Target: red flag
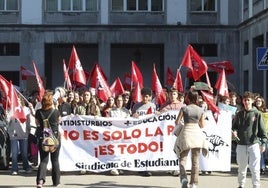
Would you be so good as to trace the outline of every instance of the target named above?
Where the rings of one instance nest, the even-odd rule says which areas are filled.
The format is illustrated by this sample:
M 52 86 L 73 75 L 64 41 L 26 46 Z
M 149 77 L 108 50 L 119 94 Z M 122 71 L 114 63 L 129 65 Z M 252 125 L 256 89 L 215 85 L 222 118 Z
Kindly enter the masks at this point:
M 175 79 L 171 69 L 170 68 L 170 67 L 167 68 L 166 79 L 166 85 L 169 86 L 173 85 L 175 81 Z
M 36 75 L 31 71 L 22 66 L 20 68 L 21 78 L 22 80 L 26 80 L 27 78 L 28 77 L 32 77 Z
M 23 108 L 19 102 L 19 100 L 16 92 L 13 85 L 10 83 L 9 95 L 10 97 L 9 105 L 8 105 L 10 109 L 11 117 L 13 117 L 17 119 L 22 123 L 24 123 L 26 120 L 26 116 L 24 111 Z
M 92 79 L 91 80 L 90 86 L 93 88 L 96 88 L 96 94 L 103 102 L 107 101 L 108 97 L 112 96 L 110 89 L 107 82 L 106 81 L 101 72 L 99 68 L 99 66 L 95 66 L 95 68 L 92 73 L 91 76 Z
M 227 83 L 226 78 L 225 71 L 223 68 L 221 73 L 222 74 L 220 74 L 218 79 L 215 85 L 215 87 L 218 91 L 218 93 L 219 95 L 229 97 L 229 95 Z
M 181 66 L 184 66 L 189 68 L 192 74 L 193 78 L 195 81 L 199 79 L 202 75 L 206 73 L 208 68 L 206 63 L 198 54 L 193 48 L 191 45 L 188 45 L 187 49 L 185 53 L 182 61 Z
M 110 87 L 110 90 L 113 96 L 115 97 L 124 93 L 124 89 L 120 79 L 119 76 L 113 83 Z
M 73 46 L 69 61 L 69 68 L 72 72 L 72 81 L 76 82 L 83 85 L 86 85 L 86 77 L 80 61 L 78 55 L 74 46 Z
M 207 104 L 209 109 L 214 113 L 220 114 L 218 113 L 220 113 L 219 109 L 216 105 L 214 101 L 214 96 L 202 90 L 200 90 L 201 93 L 204 100 Z
M 125 89 L 130 91 L 131 89 L 131 74 L 129 73 L 125 73 L 124 78 L 124 87 Z
M 153 67 L 152 78 L 152 91 L 155 92 L 155 96 L 157 104 L 159 104 L 161 106 L 166 100 L 166 96 L 164 91 L 163 90 L 161 83 L 159 79 L 156 71 L 155 65 L 155 63 Z
M 65 82 L 68 90 L 72 90 L 72 86 L 71 81 L 69 76 L 68 71 L 66 67 L 65 60 L 63 60 L 63 65 L 64 79 L 64 84 Z
M 0 76 L 0 88 L 4 93 L 7 98 L 9 95 L 10 84 L 1 74 Z
M 10 90 L 9 92 L 10 88 L 10 84 L 1 74 L 0 77 L 0 90 L 2 98 L 2 102 L 1 100 L 4 109 L 8 109 L 7 108 L 8 101 L 10 101 L 10 96 L 9 98 Z
M 139 84 L 141 89 L 142 87 L 143 89 L 143 78 L 142 74 L 137 66 L 133 60 L 132 63 L 132 69 L 131 80 L 132 88 L 134 88 L 137 84 L 138 82 Z
M 180 71 L 180 69 L 177 69 L 176 79 L 175 80 L 173 84 L 173 87 L 179 91 L 179 92 L 183 92 L 183 85 L 181 76 Z
M 152 114 L 153 112 L 153 110 L 151 106 L 150 106 L 147 111 L 146 114 Z
M 41 78 L 35 65 L 34 61 L 32 62 L 36 78 L 39 92 L 39 100 L 41 101 L 42 98 L 45 92 L 45 90 L 42 79 Z
M 225 69 L 226 74 L 230 74 L 234 73 L 234 69 L 230 61 L 223 61 L 221 62 L 216 62 L 207 64 L 207 66 L 213 70 L 218 73 L 221 73 L 223 68 L 224 69 Z
M 137 82 L 137 84 L 132 93 L 132 98 L 133 102 L 138 103 L 136 102 L 141 102 L 142 101 L 141 88 L 139 84 L 139 82 Z

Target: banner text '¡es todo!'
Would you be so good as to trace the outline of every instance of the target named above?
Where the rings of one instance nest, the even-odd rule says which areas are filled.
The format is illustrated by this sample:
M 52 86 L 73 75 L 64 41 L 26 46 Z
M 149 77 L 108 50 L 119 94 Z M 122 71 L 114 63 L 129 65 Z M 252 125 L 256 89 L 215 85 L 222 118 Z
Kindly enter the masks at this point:
M 66 140 L 68 139 L 73 140 L 77 140 L 82 136 L 83 141 L 84 140 L 98 140 L 101 138 L 105 141 L 109 141 L 114 140 L 114 141 L 123 139 L 126 140 L 136 139 L 142 136 L 142 134 L 146 134 L 143 136 L 147 137 L 164 136 L 164 133 L 161 127 L 157 127 L 154 131 L 149 128 L 145 128 L 145 131 L 140 129 L 133 129 L 132 131 L 122 130 L 109 131 L 105 131 L 101 133 L 97 131 L 85 130 L 81 133 L 79 131 L 75 130 L 68 131 L 66 130 L 64 131 L 63 136 Z M 169 125 L 165 127 L 167 129 L 166 134 L 168 136 L 173 134 L 174 127 L 173 125 Z

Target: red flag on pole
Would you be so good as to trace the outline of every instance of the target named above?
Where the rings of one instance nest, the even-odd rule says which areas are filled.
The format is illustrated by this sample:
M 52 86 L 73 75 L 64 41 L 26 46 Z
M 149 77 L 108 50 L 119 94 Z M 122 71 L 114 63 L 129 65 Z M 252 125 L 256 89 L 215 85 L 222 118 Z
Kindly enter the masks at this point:
M 141 102 L 142 101 L 141 88 L 139 84 L 139 82 L 137 82 L 137 84 L 132 93 L 132 98 L 133 102 L 138 103 L 136 102 Z
M 164 91 L 163 90 L 161 83 L 159 79 L 156 71 L 155 64 L 153 65 L 152 80 L 152 91 L 155 92 L 155 96 L 157 104 L 159 104 L 161 106 L 166 100 L 166 96 Z
M 69 66 L 68 66 L 69 68 L 72 72 L 72 81 L 75 82 L 80 83 L 78 84 L 86 85 L 86 76 L 83 69 L 77 53 L 75 47 L 73 46 L 69 61 Z
M 21 78 L 22 80 L 26 80 L 28 76 L 29 77 L 33 77 L 36 75 L 31 71 L 22 66 L 20 68 Z
M 108 85 L 108 84 L 103 76 L 99 68 L 99 66 L 95 66 L 95 68 L 91 74 L 91 81 L 90 85 L 92 88 L 96 88 L 96 95 L 104 102 L 106 102 L 108 98 L 108 97 L 112 96 L 110 89 Z
M 119 77 L 113 82 L 114 83 L 110 86 L 110 90 L 113 96 L 115 97 L 124 93 L 124 88 Z
M 229 95 L 227 83 L 226 78 L 225 71 L 223 68 L 221 73 L 222 74 L 220 74 L 218 79 L 215 85 L 215 87 L 218 91 L 218 93 L 219 95 L 229 97 Z
M 176 77 L 174 83 L 173 82 L 173 87 L 179 91 L 179 92 L 183 92 L 183 85 L 181 76 L 180 71 L 180 69 L 177 69 Z
M 24 123 L 26 120 L 26 116 L 23 108 L 19 101 L 19 99 L 13 85 L 12 84 L 11 82 L 10 84 L 9 94 L 10 102 L 9 100 L 9 105 L 8 105 L 10 109 L 11 117 L 13 117 L 17 119 L 22 123 Z
M 200 90 L 201 93 L 204 100 L 207 104 L 209 109 L 214 113 L 218 113 L 218 114 L 220 113 L 219 109 L 216 105 L 214 101 L 214 97 L 213 95 L 206 92 L 202 90 Z
M 131 89 L 131 74 L 129 73 L 125 73 L 124 78 L 124 87 L 125 89 L 130 91 Z
M 9 95 L 10 93 L 9 89 L 10 91 L 10 84 L 1 74 L 0 76 L 0 89 L 2 92 L 1 91 L 2 98 L 2 102 L 4 110 L 5 109 L 7 109 L 7 105 L 9 100 L 10 100 Z
M 230 74 L 234 73 L 234 69 L 230 61 L 220 61 L 222 62 L 218 62 L 208 63 L 207 66 L 211 69 L 218 73 L 221 73 L 223 68 L 224 70 L 225 68 L 225 72 L 226 74 Z
M 134 88 L 137 84 L 138 82 L 141 89 L 142 87 L 143 89 L 143 77 L 141 72 L 133 60 L 132 62 L 132 67 L 131 82 L 132 88 Z
M 42 98 L 45 92 L 45 88 L 44 87 L 43 82 L 39 74 L 35 64 L 34 61 L 32 62 L 36 78 L 39 92 L 39 100 L 41 101 Z
M 172 86 L 174 84 L 175 80 L 175 78 L 173 74 L 171 69 L 170 68 L 170 67 L 167 68 L 166 79 L 166 85 L 168 86 Z
M 68 90 L 72 90 L 72 86 L 70 78 L 68 73 L 68 69 L 66 67 L 65 60 L 63 60 L 63 66 L 64 80 L 64 87 L 66 83 L 66 85 Z
M 206 73 L 208 68 L 206 63 L 198 54 L 193 48 L 191 45 L 188 45 L 188 46 L 184 55 L 181 65 L 182 66 L 188 67 L 190 70 L 194 80 L 196 81 L 197 80 L 204 74 Z

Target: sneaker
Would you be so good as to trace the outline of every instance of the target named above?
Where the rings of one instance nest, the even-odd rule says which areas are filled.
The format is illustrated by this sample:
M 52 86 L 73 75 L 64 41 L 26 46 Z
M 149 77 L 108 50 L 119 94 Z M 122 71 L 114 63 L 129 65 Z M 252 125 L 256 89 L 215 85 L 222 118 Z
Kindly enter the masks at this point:
M 13 175 L 17 175 L 19 173 L 17 171 L 13 171 L 12 174 Z
M 43 186 L 43 180 L 40 180 L 37 186 L 37 188 L 42 188 Z
M 192 184 L 191 183 L 190 188 L 196 188 L 198 187 L 194 184 Z
M 111 175 L 119 175 L 119 171 L 116 169 L 112 169 L 110 172 Z
M 260 175 L 265 175 L 265 170 L 263 169 L 260 170 Z
M 185 177 L 184 180 L 183 178 L 181 182 L 182 188 L 187 188 L 188 186 L 187 187 L 188 181 Z
M 58 184 L 53 184 L 53 187 L 60 187 L 61 184 L 60 183 Z
M 86 174 L 88 172 L 85 170 L 81 170 L 80 173 L 82 175 Z

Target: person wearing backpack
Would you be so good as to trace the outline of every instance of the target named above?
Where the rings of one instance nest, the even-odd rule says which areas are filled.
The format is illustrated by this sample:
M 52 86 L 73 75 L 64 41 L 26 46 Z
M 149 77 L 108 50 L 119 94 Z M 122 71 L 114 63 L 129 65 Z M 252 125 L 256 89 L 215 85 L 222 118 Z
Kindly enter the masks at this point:
M 37 186 L 37 188 L 42 188 L 44 183 L 46 182 L 47 164 L 48 164 L 49 156 L 52 164 L 52 178 L 53 186 L 57 186 L 60 185 L 60 173 L 59 158 L 60 144 L 59 123 L 61 120 L 60 112 L 56 109 L 54 109 L 53 104 L 53 92 L 51 91 L 46 91 L 43 97 L 41 102 L 42 106 L 42 108 L 36 111 L 35 118 L 36 119 L 37 131 L 36 135 L 38 140 L 38 147 L 40 155 L 40 163 L 38 168 L 36 180 Z M 48 119 L 51 129 L 54 134 L 54 136 L 58 139 L 59 143 L 59 144 L 55 151 L 44 151 L 42 141 L 43 143 L 44 136 L 43 134 L 44 126 L 43 122 L 44 118 Z

